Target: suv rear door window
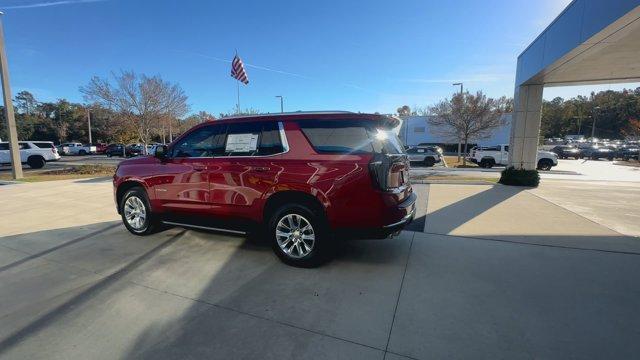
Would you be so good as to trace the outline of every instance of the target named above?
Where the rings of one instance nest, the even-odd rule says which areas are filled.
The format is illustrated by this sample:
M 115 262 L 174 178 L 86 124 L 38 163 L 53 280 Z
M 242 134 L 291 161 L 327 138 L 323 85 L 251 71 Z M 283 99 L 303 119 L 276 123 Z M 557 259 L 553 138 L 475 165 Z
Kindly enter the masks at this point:
M 265 122 L 243 123 L 230 124 L 227 131 L 227 138 L 225 144 L 224 154 L 228 156 L 262 156 L 282 153 L 284 149 L 277 121 Z
M 368 120 L 306 120 L 298 123 L 302 131 L 316 151 L 320 153 L 348 154 L 353 153 L 404 153 L 404 148 L 394 132 L 381 129 L 376 129 L 373 123 Z

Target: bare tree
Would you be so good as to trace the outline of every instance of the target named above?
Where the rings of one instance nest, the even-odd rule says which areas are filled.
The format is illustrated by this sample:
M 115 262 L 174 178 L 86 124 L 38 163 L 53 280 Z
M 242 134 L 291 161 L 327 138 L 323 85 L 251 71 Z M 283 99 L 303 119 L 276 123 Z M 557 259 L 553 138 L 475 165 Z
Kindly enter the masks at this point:
M 188 111 L 187 98 L 180 86 L 163 80 L 158 76 L 149 77 L 143 74 L 139 76 L 131 71 L 123 71 L 119 74 L 112 73 L 113 84 L 106 78 L 93 77 L 87 85 L 80 88 L 87 101 L 95 102 L 116 112 L 121 119 L 128 120 L 135 125 L 140 141 L 146 145 L 150 142 L 152 135 L 152 130 L 156 129 L 163 118 L 176 118 L 182 116 Z
M 443 136 L 449 139 L 459 141 L 464 144 L 464 151 L 466 154 L 469 140 L 476 140 L 486 138 L 490 136 L 492 130 L 502 125 L 502 115 L 508 110 L 511 105 L 511 100 L 504 97 L 498 99 L 488 98 L 480 91 L 474 95 L 468 93 L 456 94 L 450 99 L 446 99 L 428 109 L 431 116 L 427 120 L 430 126 L 430 131 L 437 135 Z M 466 158 L 463 158 L 463 165 L 466 165 Z

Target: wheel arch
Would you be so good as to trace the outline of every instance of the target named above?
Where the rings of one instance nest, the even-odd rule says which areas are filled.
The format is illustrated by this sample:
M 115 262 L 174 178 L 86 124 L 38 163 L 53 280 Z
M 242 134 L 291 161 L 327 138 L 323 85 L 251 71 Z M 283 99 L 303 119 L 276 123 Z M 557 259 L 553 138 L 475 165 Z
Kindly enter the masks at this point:
M 273 192 L 270 196 L 266 198 L 262 210 L 262 218 L 264 223 L 268 222 L 269 218 L 273 212 L 281 206 L 288 203 L 294 203 L 308 206 L 312 211 L 317 211 L 327 217 L 326 205 L 317 197 L 307 192 L 299 190 L 283 190 L 281 191 Z
M 119 214 L 121 210 L 120 207 L 120 203 L 122 198 L 126 192 L 132 188 L 136 187 L 140 187 L 144 189 L 147 194 L 147 197 L 149 197 L 149 193 L 148 189 L 143 182 L 136 180 L 129 179 L 129 180 L 124 181 L 118 185 L 116 192 L 116 201 L 118 212 Z

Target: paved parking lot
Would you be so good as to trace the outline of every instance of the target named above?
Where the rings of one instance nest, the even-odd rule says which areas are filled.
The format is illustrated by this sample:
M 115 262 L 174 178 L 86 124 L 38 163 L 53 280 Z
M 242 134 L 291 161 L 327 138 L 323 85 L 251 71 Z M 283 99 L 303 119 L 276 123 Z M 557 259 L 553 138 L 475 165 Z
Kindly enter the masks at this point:
M 176 228 L 148 237 L 133 237 L 118 223 L 112 203 L 109 182 L 64 181 L 54 183 L 1 186 L 0 196 L 45 213 L 34 199 L 56 187 L 59 200 L 69 196 L 91 198 L 94 221 L 83 217 L 81 226 L 62 225 L 18 211 L 1 214 L 0 244 L 0 358 L 15 359 L 157 358 L 366 359 L 494 358 L 633 358 L 640 350 L 639 307 L 640 240 L 619 233 L 545 199 L 544 195 L 503 186 L 443 185 L 416 185 L 422 228 L 406 231 L 397 239 L 343 242 L 335 260 L 318 269 L 299 269 L 282 265 L 263 241 Z M 50 211 L 60 217 L 77 214 L 83 207 L 63 207 Z
M 578 181 L 605 181 L 628 182 L 640 182 L 640 166 L 625 166 L 633 163 L 618 161 L 613 162 L 605 160 L 564 160 L 560 159 L 558 165 L 550 171 L 540 172 L 541 178 L 544 179 Z M 505 167 L 495 167 L 491 169 L 473 168 L 464 169 L 460 168 L 448 168 L 441 166 L 430 168 L 422 167 L 418 165 L 412 167 L 412 176 L 425 175 L 438 175 L 455 176 L 479 178 L 499 178 L 500 173 Z

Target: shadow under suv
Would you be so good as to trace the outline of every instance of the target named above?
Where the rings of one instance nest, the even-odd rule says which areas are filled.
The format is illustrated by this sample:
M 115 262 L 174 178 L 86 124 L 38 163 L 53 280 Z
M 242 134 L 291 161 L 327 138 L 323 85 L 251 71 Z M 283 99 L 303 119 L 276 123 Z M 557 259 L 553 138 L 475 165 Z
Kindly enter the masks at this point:
M 287 264 L 306 267 L 318 265 L 331 255 L 332 243 L 337 238 L 336 234 L 372 238 L 380 238 L 395 234 L 414 218 L 416 197 L 409 181 L 409 162 L 400 141 L 391 129 L 398 125 L 398 119 L 388 116 L 341 112 L 299 113 L 234 117 L 206 122 L 189 130 L 169 145 L 158 147 L 155 155 L 136 158 L 120 162 L 113 179 L 115 200 L 125 226 L 132 234 L 145 235 L 157 231 L 164 225 L 191 227 L 242 234 L 257 230 L 269 237 L 275 253 Z

